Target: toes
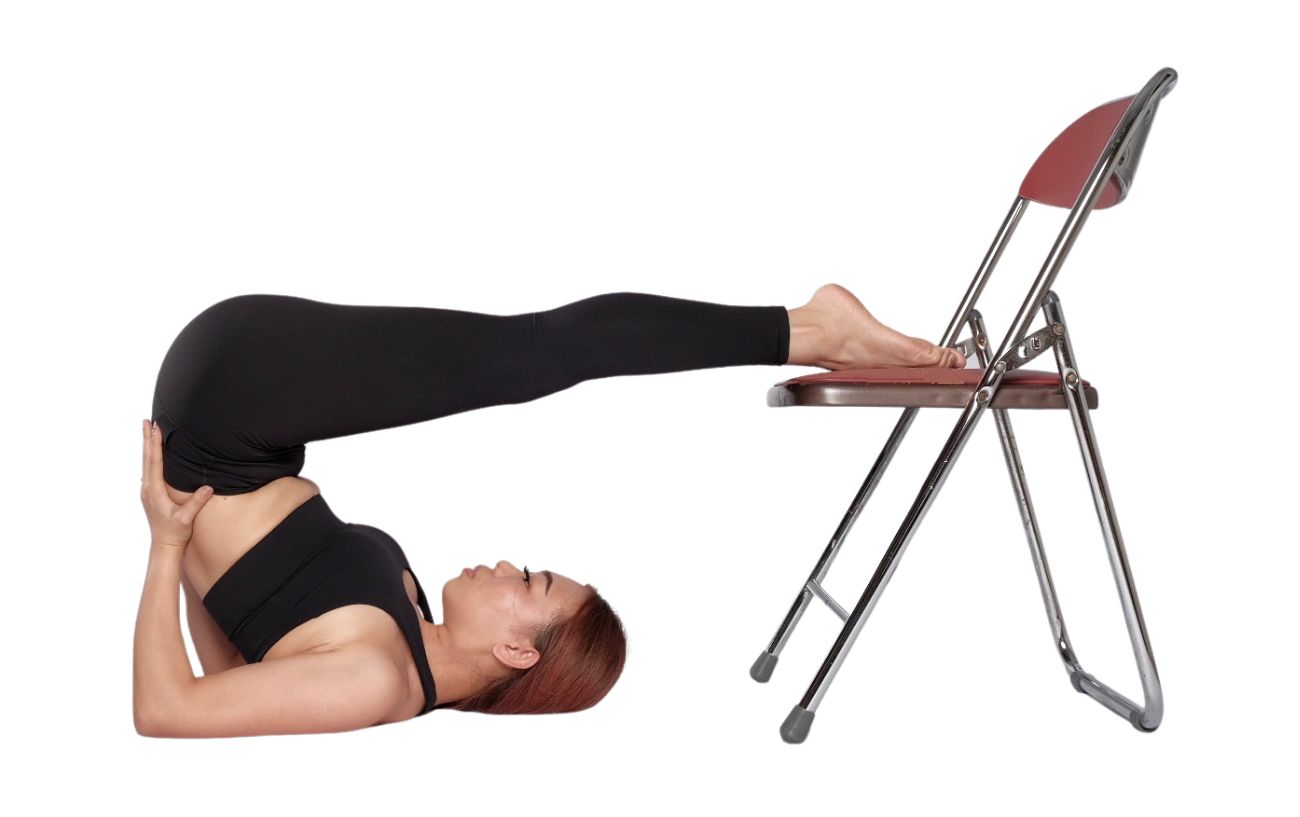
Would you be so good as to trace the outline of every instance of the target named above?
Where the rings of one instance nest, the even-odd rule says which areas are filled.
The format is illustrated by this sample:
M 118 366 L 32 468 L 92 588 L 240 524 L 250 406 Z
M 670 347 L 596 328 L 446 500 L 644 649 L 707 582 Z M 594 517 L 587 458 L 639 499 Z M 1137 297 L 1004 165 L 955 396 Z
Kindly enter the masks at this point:
M 962 353 L 956 349 L 951 347 L 935 347 L 939 349 L 940 359 L 936 365 L 940 367 L 949 368 L 965 368 L 967 364 L 966 359 Z
M 909 343 L 910 365 L 916 367 L 965 368 L 967 364 L 966 358 L 958 350 L 948 347 L 941 347 L 919 338 L 910 338 Z
M 910 365 L 916 367 L 925 367 L 944 366 L 948 365 L 946 350 L 920 338 L 910 338 L 908 352 L 910 359 Z

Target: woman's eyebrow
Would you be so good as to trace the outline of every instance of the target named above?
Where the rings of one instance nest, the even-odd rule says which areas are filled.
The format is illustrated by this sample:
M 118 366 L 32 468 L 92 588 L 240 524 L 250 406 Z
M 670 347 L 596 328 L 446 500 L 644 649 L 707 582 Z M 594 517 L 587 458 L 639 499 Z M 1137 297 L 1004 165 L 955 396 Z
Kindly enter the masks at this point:
M 542 572 L 546 575 L 547 579 L 546 591 L 545 591 L 544 595 L 549 594 L 549 591 L 553 582 L 553 575 L 550 570 L 545 570 Z

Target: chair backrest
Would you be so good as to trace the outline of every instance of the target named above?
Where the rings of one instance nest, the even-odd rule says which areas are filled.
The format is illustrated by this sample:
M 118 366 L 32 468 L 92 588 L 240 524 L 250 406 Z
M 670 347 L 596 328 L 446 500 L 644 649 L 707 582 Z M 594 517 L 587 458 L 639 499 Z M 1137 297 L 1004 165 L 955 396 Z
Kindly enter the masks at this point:
M 1114 100 L 1091 110 L 1069 126 L 1044 150 L 1023 180 L 1019 193 L 1022 198 L 1053 206 L 1069 208 L 1075 205 L 1090 175 L 1107 149 L 1125 135 L 1118 130 L 1133 104 L 1142 105 L 1155 94 L 1145 113 L 1130 123 L 1130 128 L 1136 129 L 1106 182 L 1093 209 L 1103 209 L 1117 204 L 1127 196 L 1152 122 L 1160 100 L 1176 84 L 1177 74 L 1167 67 L 1156 74 L 1138 94 Z
M 1056 240 L 1006 336 L 991 359 L 999 360 L 1023 339 L 1035 314 L 1040 308 L 1076 238 L 1092 210 L 1113 205 L 1126 198 L 1158 104 L 1177 82 L 1177 73 L 1170 67 L 1156 72 L 1137 95 L 1114 100 L 1087 113 L 1058 136 L 1033 165 L 939 344 L 945 347 L 954 344 L 963 331 L 991 275 L 1030 201 L 1071 209 Z M 994 384 L 1002 375 L 990 366 L 979 388 Z

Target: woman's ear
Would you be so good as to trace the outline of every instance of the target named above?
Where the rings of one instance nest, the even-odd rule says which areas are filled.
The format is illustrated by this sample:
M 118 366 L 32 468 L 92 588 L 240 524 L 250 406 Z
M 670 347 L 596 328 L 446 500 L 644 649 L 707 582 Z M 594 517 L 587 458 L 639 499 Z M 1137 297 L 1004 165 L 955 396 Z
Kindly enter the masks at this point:
M 498 643 L 493 646 L 492 653 L 500 661 L 507 666 L 516 669 L 527 669 L 536 664 L 540 658 L 540 654 L 528 641 L 516 641 L 508 643 Z

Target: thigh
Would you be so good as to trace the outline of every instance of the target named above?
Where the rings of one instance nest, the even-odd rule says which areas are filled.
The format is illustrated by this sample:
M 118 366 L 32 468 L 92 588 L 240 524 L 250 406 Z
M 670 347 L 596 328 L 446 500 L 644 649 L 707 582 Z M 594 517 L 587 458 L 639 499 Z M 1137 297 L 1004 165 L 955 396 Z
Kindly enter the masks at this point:
M 428 307 L 333 304 L 300 297 L 262 294 L 237 296 L 209 307 L 184 328 L 165 358 L 155 395 L 155 409 L 166 414 L 186 433 L 231 456 L 280 451 L 314 441 L 414 423 L 478 407 L 527 399 L 532 326 L 531 315 L 506 316 Z

